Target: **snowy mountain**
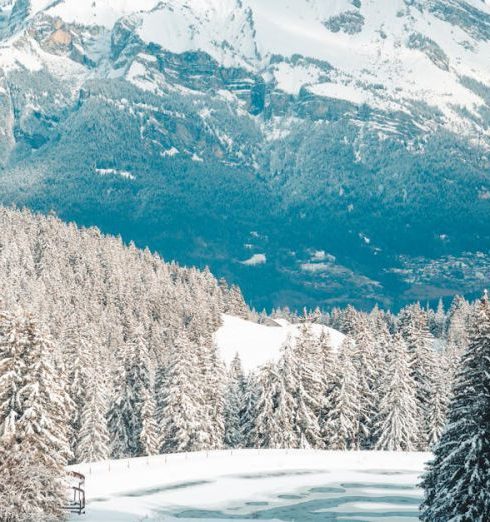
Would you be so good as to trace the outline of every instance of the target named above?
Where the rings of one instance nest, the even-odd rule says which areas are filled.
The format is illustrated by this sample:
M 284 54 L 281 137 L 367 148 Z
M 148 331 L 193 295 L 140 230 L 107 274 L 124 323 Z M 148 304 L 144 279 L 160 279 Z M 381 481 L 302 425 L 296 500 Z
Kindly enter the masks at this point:
M 297 96 L 301 91 L 322 98 L 331 98 L 386 111 L 411 111 L 413 104 L 421 101 L 440 110 L 439 119 L 458 130 L 474 131 L 487 104 L 483 93 L 478 94 L 462 80 L 488 84 L 490 72 L 487 58 L 490 52 L 490 8 L 479 0 L 442 2 L 438 0 L 427 2 L 398 0 L 394 1 L 375 0 L 322 2 L 309 0 L 291 1 L 225 0 L 119 1 L 99 0 L 94 2 L 38 0 L 3 0 L 1 8 L 9 14 L 6 24 L 6 35 L 16 35 L 26 23 L 37 29 L 41 19 L 44 27 L 54 20 L 68 27 L 58 28 L 48 38 L 52 44 L 77 50 L 98 62 L 107 61 L 109 55 L 94 57 L 90 50 L 77 47 L 76 37 L 82 27 L 97 28 L 99 38 L 91 37 L 92 43 L 102 44 L 101 33 L 112 32 L 112 50 L 117 52 L 118 37 L 124 33 L 143 44 L 156 46 L 171 53 L 202 52 L 226 69 L 241 68 L 257 76 L 280 92 Z M 122 73 L 137 86 L 164 92 L 168 85 L 164 78 L 156 78 L 155 61 L 147 58 L 140 50 L 123 69 L 100 72 L 110 77 Z M 32 56 L 13 55 L 9 58 L 21 65 L 32 64 Z M 35 52 L 38 67 L 51 59 Z M 471 119 L 461 114 L 463 108 L 471 114 Z
M 2 203 L 14 202 L 42 210 L 54 209 L 62 216 L 118 233 L 183 262 L 211 266 L 215 272 L 241 283 L 249 300 L 256 306 L 388 302 L 434 298 L 459 292 L 475 293 L 487 281 L 490 241 L 488 230 L 490 119 L 490 4 L 477 0 L 264 0 L 16 0 L 0 1 L 0 196 Z

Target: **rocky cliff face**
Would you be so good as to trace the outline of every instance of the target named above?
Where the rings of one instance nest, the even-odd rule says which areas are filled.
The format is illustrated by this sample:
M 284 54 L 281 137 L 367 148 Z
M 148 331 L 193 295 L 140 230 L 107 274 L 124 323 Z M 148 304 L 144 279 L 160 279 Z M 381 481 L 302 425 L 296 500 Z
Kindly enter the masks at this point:
M 490 109 L 490 7 L 479 0 L 422 1 L 410 0 L 341 0 L 329 3 L 312 0 L 283 0 L 95 1 L 0 0 L 0 168 L 2 201 L 26 204 L 120 233 L 187 263 L 210 264 L 217 272 L 241 283 L 256 306 L 275 304 L 329 304 L 354 300 L 361 304 L 405 298 L 434 298 L 447 293 L 476 291 L 484 283 L 489 241 L 487 185 Z M 448 269 L 452 259 L 462 260 L 459 268 Z

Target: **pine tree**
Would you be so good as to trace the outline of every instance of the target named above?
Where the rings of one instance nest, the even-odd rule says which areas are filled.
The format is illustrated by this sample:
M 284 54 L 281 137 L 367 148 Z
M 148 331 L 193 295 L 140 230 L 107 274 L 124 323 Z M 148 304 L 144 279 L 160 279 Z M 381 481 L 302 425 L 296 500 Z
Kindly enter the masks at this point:
M 295 406 L 294 399 L 290 392 L 289 382 L 285 379 L 283 375 L 280 379 L 275 390 L 274 400 L 275 406 L 275 417 L 277 429 L 274 436 L 271 441 L 271 447 L 287 449 L 298 447 L 299 442 L 295 427 Z
M 65 513 L 63 509 L 66 492 L 66 486 L 63 475 L 60 470 L 46 465 L 43 461 L 42 454 L 33 446 L 11 441 L 7 444 L 4 440 L 0 445 L 0 520 L 7 522 L 52 522 L 66 520 Z
M 248 319 L 250 312 L 244 300 L 243 296 L 239 287 L 233 284 L 229 289 L 227 293 L 226 298 L 225 313 L 246 319 Z
M 73 321 L 74 324 L 69 325 L 64 333 L 63 340 L 69 362 L 68 381 L 68 390 L 71 398 L 74 404 L 74 413 L 70 420 L 71 428 L 71 435 L 70 440 L 72 451 L 77 454 L 78 435 L 81 429 L 82 417 L 87 398 L 88 387 L 87 386 L 89 382 L 93 382 L 92 375 L 94 371 L 94 366 L 91 359 L 97 355 L 93 349 L 93 337 L 89 333 L 89 327 L 79 325 L 80 318 L 76 317 Z
M 0 316 L 0 440 L 8 440 L 15 436 L 17 428 L 17 422 L 22 413 L 22 403 L 20 394 L 26 370 L 26 353 L 29 348 L 27 335 L 20 320 L 9 314 L 2 312 Z
M 208 411 L 201 388 L 202 384 L 201 372 L 199 371 L 197 355 L 197 346 L 189 341 L 184 332 L 181 332 L 174 343 L 172 357 L 166 375 L 166 383 L 163 401 L 164 405 L 162 416 L 163 418 L 161 448 L 162 452 L 173 452 L 196 451 L 209 447 L 209 434 L 206 430 L 208 419 Z
M 319 422 L 319 418 L 323 403 L 324 392 L 321 374 L 321 367 L 322 363 L 319 340 L 313 336 L 310 326 L 302 325 L 299 337 L 285 349 L 291 351 L 292 371 L 296 389 L 291 392 L 295 402 L 296 412 L 294 423 L 299 441 L 306 447 L 318 448 L 322 446 Z
M 401 331 L 404 338 L 407 343 L 409 352 L 411 358 L 410 363 L 412 375 L 416 383 L 417 389 L 416 397 L 418 406 L 419 438 L 417 449 L 422 450 L 427 450 L 429 445 L 430 407 L 431 398 L 434 392 L 435 356 L 432 347 L 433 340 L 428 329 L 427 318 L 426 313 L 421 309 L 419 303 L 405 308 L 401 313 Z
M 416 386 L 410 370 L 409 355 L 406 345 L 400 335 L 396 335 L 393 340 L 386 372 L 380 386 L 381 396 L 380 409 L 375 423 L 376 449 L 394 451 L 411 451 L 415 449 L 418 438 L 418 433 L 417 405 L 415 396 Z
M 324 390 L 327 388 L 333 379 L 336 355 L 332 345 L 330 336 L 327 331 L 322 331 L 318 341 L 320 362 L 319 366 L 322 379 L 322 386 Z
M 449 407 L 448 422 L 440 440 L 434 449 L 434 458 L 428 466 L 422 485 L 425 490 L 425 500 L 421 507 L 421 520 L 433 522 L 485 522 L 490 520 L 490 304 L 486 293 L 476 309 L 474 321 L 471 329 L 469 346 L 462 358 L 454 389 L 454 394 Z
M 322 441 L 322 446 L 325 446 L 328 438 L 328 430 L 326 430 L 326 425 L 328 413 L 332 408 L 331 400 L 334 388 L 335 390 L 337 379 L 337 355 L 334 351 L 331 345 L 329 334 L 324 333 L 320 336 L 319 341 L 321 362 L 322 394 L 322 402 L 319 417 L 319 421 L 320 433 Z
M 225 389 L 226 371 L 224 365 L 217 352 L 217 348 L 211 340 L 206 340 L 201 336 L 197 344 L 197 359 L 198 369 L 200 374 L 202 398 L 206 409 L 206 413 L 202 419 L 203 428 L 205 432 L 205 440 L 202 441 L 202 449 L 218 449 L 222 447 L 224 442 L 225 424 L 224 416 L 225 402 Z
M 367 316 L 359 314 L 356 327 L 356 331 L 353 335 L 354 347 L 352 355 L 352 359 L 357 371 L 360 406 L 359 431 L 358 437 L 359 441 L 359 447 L 363 449 L 368 449 L 372 447 L 374 436 L 373 432 L 374 428 L 373 424 L 378 405 L 376 400 L 377 384 L 379 369 L 376 365 L 378 361 L 376 355 L 376 344 L 374 335 L 371 329 L 371 325 Z
M 459 365 L 459 361 L 462 355 L 468 347 L 468 319 L 470 312 L 470 306 L 466 300 L 457 295 L 454 299 L 448 314 L 448 318 L 446 322 L 447 327 L 445 356 L 448 364 L 448 380 L 453 383 Z
M 359 312 L 358 312 L 349 304 L 345 309 L 341 311 L 338 323 L 335 327 L 339 329 L 343 333 L 346 335 L 352 336 L 356 333 L 358 329 L 358 325 L 360 318 Z
M 437 338 L 441 338 L 446 330 L 446 314 L 444 309 L 444 305 L 442 299 L 439 299 L 438 306 L 433 318 L 432 324 L 430 329 L 433 336 Z
M 123 354 L 121 358 L 118 362 L 118 367 L 115 373 L 115 384 L 113 394 L 108 413 L 108 421 L 111 443 L 111 456 L 115 459 L 138 455 L 139 441 L 135 442 L 135 435 L 139 436 L 138 427 L 138 419 L 136 415 L 133 392 L 129 381 L 130 361 L 131 356 L 127 353 L 129 349 L 127 345 L 122 347 Z
M 166 365 L 162 364 L 156 369 L 155 376 L 155 418 L 157 426 L 157 432 L 159 448 L 160 449 L 162 445 L 162 428 L 164 424 L 166 387 L 167 383 L 167 369 Z
M 323 431 L 327 448 L 336 450 L 359 449 L 358 432 L 359 434 L 360 402 L 357 371 L 352 361 L 352 341 L 348 337 L 341 346 L 339 356 L 339 362 L 337 366 L 335 379 L 329 398 L 330 409 L 326 416 Z
M 250 448 L 255 446 L 254 434 L 255 420 L 257 415 L 258 387 L 257 378 L 256 374 L 251 372 L 246 378 L 245 387 L 245 400 L 242 417 L 241 438 L 245 447 Z
M 6 411 L 8 422 L 2 421 L 4 428 L 1 441 L 0 482 L 0 516 L 3 520 L 27 520 L 26 509 L 35 514 L 37 520 L 57 520 L 62 518 L 62 507 L 65 495 L 64 469 L 71 455 L 67 436 L 68 426 L 67 414 L 72 407 L 65 388 L 64 375 L 57 372 L 54 346 L 50 337 L 32 317 L 23 314 L 11 322 L 8 335 L 3 322 L 0 344 L 3 354 L 7 354 L 8 365 L 1 365 L 0 382 L 10 384 L 15 381 L 15 393 L 7 396 L 10 405 Z M 15 369 L 15 379 L 5 380 L 3 370 Z M 16 362 L 17 357 L 23 360 L 21 365 Z M 12 414 L 12 403 L 16 409 Z
M 160 445 L 157 422 L 156 421 L 156 407 L 154 395 L 152 389 L 144 389 L 142 393 L 141 424 L 141 430 L 139 435 L 139 439 L 141 450 L 141 455 L 149 456 L 159 454 L 159 445 Z
M 253 447 L 262 448 L 280 448 L 282 439 L 282 431 L 280 426 L 277 421 L 276 413 L 277 405 L 277 394 L 281 384 L 281 380 L 278 374 L 277 369 L 273 363 L 268 363 L 262 367 L 258 375 L 257 382 L 257 399 L 255 407 L 255 417 L 253 429 L 251 436 L 251 442 Z
M 242 429 L 243 425 L 243 418 L 245 406 L 245 394 L 246 382 L 241 363 L 239 354 L 237 353 L 232 362 L 229 372 L 225 395 L 224 413 L 225 427 L 224 441 L 226 446 L 233 448 L 239 448 L 244 446 L 243 433 Z
M 373 381 L 374 385 L 372 390 L 373 396 L 373 424 L 376 420 L 377 415 L 380 410 L 384 396 L 381 387 L 381 383 L 384 382 L 389 371 L 388 367 L 390 360 L 390 354 L 394 336 L 390 332 L 384 315 L 374 317 L 373 326 L 374 343 L 373 354 L 374 360 L 373 365 L 374 371 Z M 376 443 L 376 436 L 373 428 L 373 436 L 371 440 L 371 449 Z
M 26 355 L 26 371 L 23 385 L 19 392 L 22 403 L 23 412 L 18 422 L 18 436 L 32 445 L 42 454 L 46 464 L 56 469 L 62 469 L 68 462 L 71 456 L 68 439 L 68 422 L 67 415 L 72 406 L 66 391 L 64 376 L 56 372 L 54 346 L 50 337 L 32 317 L 26 317 L 25 327 L 29 345 L 29 349 Z
M 433 447 L 439 440 L 443 432 L 446 423 L 448 407 L 450 399 L 453 380 L 452 380 L 445 357 L 439 355 L 434 370 L 433 383 L 434 381 L 433 392 L 429 404 L 428 416 L 429 420 L 428 431 L 428 437 L 429 447 Z
M 76 462 L 95 462 L 108 459 L 110 454 L 110 436 L 108 428 L 106 415 L 107 409 L 107 394 L 104 380 L 97 380 L 93 374 L 88 382 L 87 391 L 87 395 L 83 404 L 80 422 L 80 430 L 78 434 L 78 441 L 76 449 Z
M 141 327 L 136 328 L 129 324 L 128 329 L 129 340 L 123 350 L 123 356 L 118 371 L 114 398 L 109 413 L 109 426 L 112 442 L 112 455 L 116 458 L 132 456 L 139 456 L 147 454 L 148 447 L 142 447 L 142 441 L 147 441 L 146 437 L 151 436 L 148 431 L 142 437 L 143 425 L 143 408 L 145 412 L 146 431 L 157 425 L 155 418 L 149 420 L 150 410 L 155 416 L 155 409 L 153 391 L 153 385 L 152 366 L 144 333 Z M 151 435 L 153 437 L 157 437 L 156 429 Z
M 316 419 L 312 421 L 308 417 L 313 413 L 310 411 L 304 412 L 300 411 L 300 407 L 305 407 L 305 400 L 300 398 L 305 396 L 304 390 L 300 389 L 301 384 L 299 380 L 301 377 L 298 372 L 298 363 L 296 347 L 290 339 L 283 347 L 283 353 L 278 368 L 280 379 L 275 400 L 277 409 L 276 416 L 280 434 L 277 439 L 280 443 L 280 447 L 287 448 L 298 448 L 303 440 L 303 446 L 306 446 L 306 439 L 304 433 L 309 429 L 308 425 L 315 425 Z M 301 422 L 307 425 L 301 427 Z

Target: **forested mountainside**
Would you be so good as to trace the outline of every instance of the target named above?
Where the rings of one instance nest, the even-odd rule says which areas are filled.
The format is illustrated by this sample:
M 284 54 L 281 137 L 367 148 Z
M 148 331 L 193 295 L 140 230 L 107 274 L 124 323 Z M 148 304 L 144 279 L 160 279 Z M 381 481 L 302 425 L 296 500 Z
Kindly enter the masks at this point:
M 186 264 L 211 267 L 214 273 L 240 285 L 247 299 L 254 307 L 355 304 L 369 308 L 377 301 L 396 308 L 415 299 L 426 300 L 462 293 L 473 295 L 488 281 L 490 236 L 488 224 L 489 202 L 490 5 L 479 0 L 338 0 L 187 0 L 183 1 L 63 0 L 0 0 L 0 201 L 44 211 L 55 210 L 61 218 L 99 227 Z
M 73 224 L 67 225 L 55 217 L 43 217 L 29 212 L 0 208 L 0 303 L 3 310 L 24 309 L 33 314 L 50 328 L 52 336 L 63 345 L 81 349 L 67 339 L 75 333 L 96 339 L 105 359 L 109 354 L 113 356 L 129 331 L 144 329 L 152 332 L 154 337 L 150 351 L 158 357 L 157 346 L 174 335 L 174 330 L 185 329 L 190 338 L 210 340 L 213 333 L 221 322 L 221 313 L 226 311 L 239 315 L 247 314 L 248 310 L 237 288 L 228 289 L 224 282 L 219 283 L 208 270 L 202 271 L 180 267 L 174 263 L 165 263 L 158 255 L 137 249 L 133 245 L 125 246 L 120 238 L 102 235 L 98 229 L 80 229 Z
M 447 314 L 441 305 L 436 313 L 411 304 L 395 315 L 376 308 L 368 314 L 349 307 L 324 314 L 318 310 L 301 318 L 286 310 L 276 310 L 272 318 L 249 311 L 238 288 L 219 283 L 210 273 L 163 262 L 157 255 L 123 244 L 121 239 L 103 235 L 96 229 L 82 229 L 50 217 L 5 208 L 0 210 L 0 512 L 9 520 L 56 519 L 65 494 L 60 478 L 66 463 L 230 447 L 425 450 L 438 440 L 444 425 L 454 376 L 461 353 L 466 349 L 474 312 L 473 305 L 458 297 Z M 298 337 L 286 339 L 279 359 L 244 373 L 239 355 L 226 368 L 212 339 L 224 312 L 268 324 L 285 317 L 302 325 Z M 312 329 L 312 321 L 340 329 L 346 336 L 340 346 L 332 344 L 328 329 Z M 42 483 L 46 497 L 35 497 Z

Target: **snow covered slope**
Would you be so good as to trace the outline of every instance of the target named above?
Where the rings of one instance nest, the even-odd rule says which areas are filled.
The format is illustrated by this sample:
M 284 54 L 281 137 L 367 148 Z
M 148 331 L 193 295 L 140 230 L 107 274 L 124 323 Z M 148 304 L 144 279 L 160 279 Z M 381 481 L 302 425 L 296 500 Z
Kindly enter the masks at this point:
M 278 326 L 266 326 L 225 314 L 223 318 L 223 325 L 215 335 L 215 341 L 225 362 L 229 365 L 238 352 L 245 371 L 250 371 L 270 361 L 277 361 L 281 354 L 281 348 L 289 338 L 293 339 L 299 335 L 301 325 L 294 325 L 284 320 L 277 321 Z M 328 335 L 333 349 L 338 349 L 344 339 L 344 335 L 333 329 L 321 325 L 313 324 L 311 328 L 313 334 L 319 336 L 323 333 Z
M 272 520 L 308 520 L 319 513 L 351 515 L 348 519 L 377 520 L 397 520 L 416 521 L 421 492 L 415 487 L 429 454 L 421 453 L 365 452 L 342 452 L 299 450 L 239 450 L 219 452 L 163 455 L 153 457 L 78 465 L 71 468 L 85 474 L 88 505 L 83 521 L 92 522 L 135 522 L 142 519 L 165 521 L 176 520 L 227 520 L 235 520 L 242 515 L 244 519 L 258 518 Z M 75 515 L 71 520 L 80 520 Z M 261 510 L 265 516 L 257 515 Z

